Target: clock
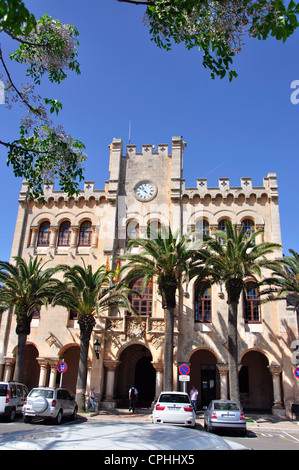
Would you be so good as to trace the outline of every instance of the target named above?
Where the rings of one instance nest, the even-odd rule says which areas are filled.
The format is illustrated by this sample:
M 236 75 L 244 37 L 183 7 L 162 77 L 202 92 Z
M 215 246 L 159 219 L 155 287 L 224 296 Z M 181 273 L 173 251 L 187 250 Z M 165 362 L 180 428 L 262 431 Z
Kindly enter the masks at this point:
M 154 198 L 156 194 L 157 191 L 155 187 L 151 182 L 147 181 L 145 181 L 138 183 L 135 187 L 135 195 L 138 200 L 143 201 L 148 201 Z

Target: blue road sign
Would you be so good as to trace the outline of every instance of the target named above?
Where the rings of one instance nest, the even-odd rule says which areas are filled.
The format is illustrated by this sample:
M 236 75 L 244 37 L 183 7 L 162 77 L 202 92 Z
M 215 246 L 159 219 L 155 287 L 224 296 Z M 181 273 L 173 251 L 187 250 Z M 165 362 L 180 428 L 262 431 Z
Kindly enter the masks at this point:
M 67 364 L 64 362 L 60 362 L 57 367 L 58 372 L 62 373 L 66 372 L 67 368 Z
M 190 368 L 187 364 L 183 364 L 179 367 L 179 371 L 181 375 L 188 375 L 190 372 Z
M 295 376 L 298 378 L 299 378 L 299 367 L 297 367 L 294 371 Z

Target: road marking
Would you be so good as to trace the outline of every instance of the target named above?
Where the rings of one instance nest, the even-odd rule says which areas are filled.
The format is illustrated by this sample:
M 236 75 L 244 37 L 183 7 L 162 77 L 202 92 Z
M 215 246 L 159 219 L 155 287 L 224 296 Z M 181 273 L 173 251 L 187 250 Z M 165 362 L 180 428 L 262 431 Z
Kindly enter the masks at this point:
M 299 442 L 299 439 L 296 438 L 290 434 L 289 435 L 286 431 L 285 434 L 292 438 L 292 440 L 294 440 L 298 442 Z

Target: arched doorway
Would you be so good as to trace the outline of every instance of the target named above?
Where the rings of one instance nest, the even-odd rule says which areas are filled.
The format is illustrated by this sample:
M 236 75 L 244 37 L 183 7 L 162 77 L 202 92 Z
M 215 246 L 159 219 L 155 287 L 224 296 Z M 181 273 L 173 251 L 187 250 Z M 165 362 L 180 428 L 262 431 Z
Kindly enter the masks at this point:
M 187 392 L 189 392 L 192 386 L 195 385 L 199 392 L 198 405 L 201 408 L 208 405 L 210 401 L 220 396 L 219 374 L 216 366 L 217 360 L 213 353 L 210 351 L 205 349 L 195 350 L 190 359 L 190 380 Z
M 29 390 L 34 387 L 38 386 L 40 370 L 40 367 L 37 360 L 36 360 L 39 354 L 37 348 L 32 344 L 27 344 L 25 348 L 24 366 L 23 370 L 23 374 L 22 381 L 28 386 Z
M 270 412 L 273 402 L 273 390 L 271 374 L 268 368 L 269 364 L 267 357 L 261 352 L 252 350 L 245 353 L 242 358 L 241 362 L 242 366 L 239 373 L 240 395 L 242 405 L 244 409 L 251 410 L 261 410 Z
M 76 385 L 77 381 L 79 360 L 80 352 L 80 346 L 76 345 L 72 345 L 67 348 L 60 355 L 62 361 L 62 358 L 67 365 L 67 370 L 63 373 L 62 382 L 62 386 L 68 390 L 72 395 L 76 395 Z M 60 383 L 60 378 L 61 374 L 57 371 L 56 382 L 58 386 Z
M 148 348 L 141 344 L 132 344 L 124 349 L 119 358 L 120 362 L 121 362 L 117 370 L 116 385 L 116 391 L 115 396 L 118 402 L 118 406 L 128 406 L 128 392 L 131 386 L 135 386 L 138 391 L 138 400 L 137 407 L 149 407 L 151 404 L 155 396 L 155 392 L 156 372 L 152 364 L 152 356 Z
M 149 407 L 151 404 L 155 396 L 155 381 L 156 373 L 154 368 L 151 363 L 152 357 L 146 356 L 139 359 L 136 364 L 135 369 L 135 384 L 137 389 L 139 393 L 139 406 Z

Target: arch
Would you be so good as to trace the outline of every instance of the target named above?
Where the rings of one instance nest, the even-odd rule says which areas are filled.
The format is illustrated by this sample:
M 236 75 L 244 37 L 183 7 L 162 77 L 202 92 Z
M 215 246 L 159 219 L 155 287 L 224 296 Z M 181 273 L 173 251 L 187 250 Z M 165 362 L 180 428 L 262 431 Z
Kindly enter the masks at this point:
M 61 360 L 62 358 L 67 365 L 67 370 L 63 373 L 62 382 L 63 387 L 68 389 L 71 394 L 75 396 L 76 390 L 76 385 L 78 373 L 79 360 L 80 350 L 80 346 L 75 343 L 70 343 L 63 346 L 60 350 L 58 355 Z M 57 371 L 56 381 L 57 386 L 60 382 L 60 378 L 61 374 Z
M 86 219 L 80 223 L 79 234 L 78 246 L 91 246 L 92 230 L 92 222 L 88 219 Z
M 140 228 L 138 220 L 137 220 L 133 218 L 133 219 L 128 220 L 126 226 L 126 240 L 127 242 L 130 240 L 136 240 L 140 235 Z
M 70 240 L 71 232 L 70 227 L 71 229 L 71 223 L 70 221 L 66 219 L 67 220 L 62 221 L 59 226 L 58 236 L 57 245 L 60 246 L 69 246 L 70 244 Z
M 201 347 L 191 352 L 189 361 L 190 365 L 190 382 L 188 382 L 190 389 L 194 384 L 199 391 L 198 405 L 202 407 L 208 405 L 212 399 L 220 397 L 220 386 L 219 373 L 217 367 L 218 359 L 216 353 L 209 348 Z
M 251 349 L 244 352 L 242 356 L 241 363 L 242 366 L 240 370 L 239 377 L 241 403 L 244 409 L 251 410 L 257 410 L 270 411 L 273 403 L 273 387 L 271 375 L 268 367 L 269 365 L 269 361 L 265 352 L 258 349 Z
M 121 363 L 116 372 L 116 391 L 115 395 L 120 404 L 124 406 L 128 406 L 128 391 L 130 387 L 134 385 L 138 391 L 138 402 L 137 406 L 150 406 L 155 396 L 156 374 L 155 370 L 152 364 L 152 354 L 148 347 L 142 342 L 135 341 L 126 344 L 122 350 L 118 352 L 118 356 Z
M 264 226 L 265 225 L 265 221 L 261 214 L 250 209 L 245 209 L 236 213 L 236 222 L 240 225 L 241 225 L 243 220 L 248 219 L 252 219 L 255 223 L 255 225 L 260 225 Z
M 39 380 L 40 368 L 39 364 L 37 360 L 39 353 L 38 349 L 34 343 L 29 343 L 26 344 L 25 351 L 24 364 L 22 381 L 26 384 L 29 390 L 34 387 L 38 385 Z
M 37 242 L 37 246 L 42 246 L 40 247 L 49 246 L 50 243 L 51 225 L 49 220 L 44 220 L 39 226 L 38 237 Z

